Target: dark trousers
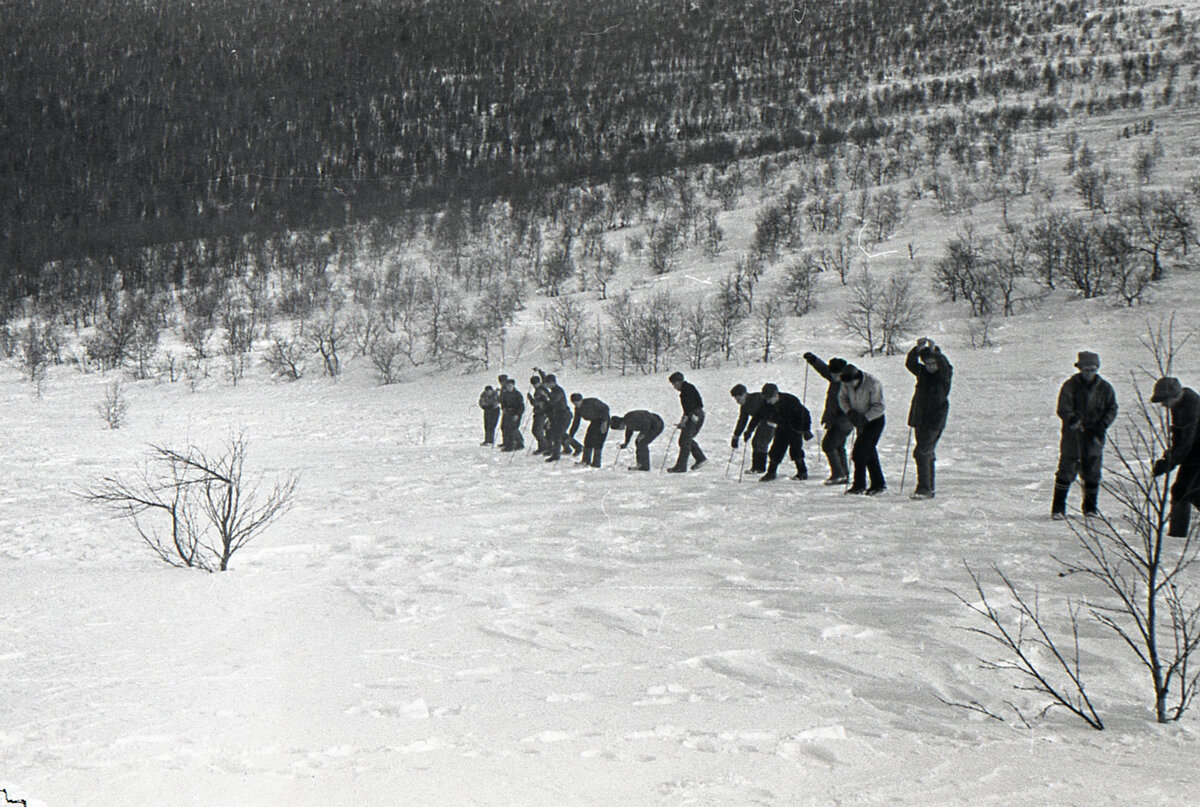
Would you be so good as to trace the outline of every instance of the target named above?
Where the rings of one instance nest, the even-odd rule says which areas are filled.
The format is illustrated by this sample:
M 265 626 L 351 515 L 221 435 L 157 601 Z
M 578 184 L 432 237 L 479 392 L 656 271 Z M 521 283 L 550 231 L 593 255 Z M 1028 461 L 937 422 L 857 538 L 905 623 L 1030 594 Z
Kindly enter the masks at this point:
M 881 488 L 886 486 L 877 450 L 877 445 L 885 425 L 885 417 L 881 416 L 875 420 L 869 421 L 858 429 L 851 453 L 853 468 L 853 488 L 865 488 L 868 474 L 871 488 Z
M 798 474 L 807 475 L 802 433 L 786 426 L 778 426 L 775 430 L 774 438 L 770 448 L 769 455 L 770 462 L 767 473 L 774 473 L 786 454 L 790 456 L 795 465 Z
M 1186 461 L 1178 467 L 1176 476 L 1171 488 L 1171 506 L 1168 529 L 1168 535 L 1172 537 L 1187 537 L 1190 524 L 1190 512 L 1193 505 L 1200 507 L 1200 461 Z
M 664 424 L 660 417 L 647 428 L 639 432 L 635 442 L 636 462 L 638 468 L 642 470 L 651 470 L 649 446 L 664 430 Z
M 532 434 L 536 441 L 538 453 L 544 452 L 547 448 L 546 434 L 548 419 L 545 413 L 540 411 L 535 410 L 532 417 L 531 426 Z
M 1067 492 L 1077 476 L 1082 480 L 1085 490 L 1098 490 L 1101 480 L 1104 442 L 1098 438 L 1084 436 L 1081 432 L 1064 428 L 1060 441 L 1059 465 L 1056 472 L 1055 483 L 1056 490 Z
M 764 420 L 763 419 L 756 428 L 751 439 L 752 457 L 751 472 L 766 472 L 768 456 L 777 431 L 775 425 Z
M 821 447 L 829 463 L 831 478 L 843 478 L 849 475 L 849 464 L 846 449 L 846 441 L 854 430 L 853 426 L 844 419 L 825 424 L 826 430 L 821 442 Z
M 703 410 L 692 416 L 687 417 L 680 429 L 680 435 L 678 441 L 680 452 L 674 468 L 686 471 L 689 454 L 697 464 L 705 460 L 706 456 L 695 441 L 695 437 L 703 426 L 704 418 Z
M 521 412 L 503 412 L 501 420 L 501 429 L 503 448 L 510 450 L 521 450 L 524 446 L 524 441 L 520 431 Z
M 495 440 L 495 431 L 500 418 L 500 408 L 488 408 L 483 410 L 484 440 L 485 444 L 494 444 Z
M 582 462 L 598 468 L 601 466 L 601 458 L 603 447 L 609 433 L 608 419 L 591 421 L 584 436 Z
M 549 415 L 545 435 L 547 446 L 547 451 L 553 459 L 558 459 L 561 455 L 564 443 L 568 439 L 566 433 L 570 425 L 569 413 L 565 418 Z
M 944 417 L 940 423 L 916 426 L 914 430 L 915 445 L 913 455 L 916 467 L 917 484 L 916 493 L 933 493 L 935 489 L 935 469 L 936 457 L 935 452 L 937 444 L 944 430 L 945 422 Z

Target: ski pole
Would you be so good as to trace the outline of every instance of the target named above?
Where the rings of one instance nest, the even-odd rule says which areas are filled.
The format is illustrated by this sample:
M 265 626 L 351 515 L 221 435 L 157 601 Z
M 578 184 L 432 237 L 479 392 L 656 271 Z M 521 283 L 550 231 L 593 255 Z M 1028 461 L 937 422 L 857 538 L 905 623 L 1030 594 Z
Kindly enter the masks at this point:
M 909 450 L 911 443 L 913 431 L 912 427 L 910 427 L 908 433 L 908 439 L 906 445 L 905 454 L 900 487 L 900 493 L 903 493 L 907 469 L 909 454 Z
M 731 451 L 730 455 L 724 474 L 724 478 L 728 478 L 728 474 L 736 449 L 731 447 Z
M 624 447 L 624 445 L 618 445 L 617 451 L 614 457 L 612 465 L 614 471 L 617 468 L 620 454 Z
M 669 454 L 669 449 L 664 449 L 664 456 L 662 464 L 660 468 L 660 473 L 665 472 L 665 467 Z M 675 431 L 680 430 L 682 424 L 677 424 L 675 427 Z
M 738 482 L 740 483 L 742 480 L 744 475 L 745 467 L 746 443 L 743 443 L 743 451 L 740 463 Z
M 802 396 L 802 402 L 807 409 L 807 390 L 809 370 L 809 365 L 806 360 Z

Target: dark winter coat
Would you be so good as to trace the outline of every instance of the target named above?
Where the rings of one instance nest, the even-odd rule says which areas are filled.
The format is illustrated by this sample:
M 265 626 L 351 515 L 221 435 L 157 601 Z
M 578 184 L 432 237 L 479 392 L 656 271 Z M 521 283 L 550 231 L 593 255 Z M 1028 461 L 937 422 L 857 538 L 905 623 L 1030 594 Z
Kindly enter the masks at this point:
M 532 408 L 534 414 L 545 414 L 548 398 L 546 389 L 543 385 L 539 385 L 532 390 L 527 394 L 527 398 Z
M 750 392 L 745 395 L 745 402 L 740 405 L 739 417 L 733 433 L 734 438 L 741 437 L 745 428 L 745 439 L 750 440 L 761 419 L 756 417 L 764 405 L 763 393 L 757 392 Z M 746 424 L 750 424 L 749 429 Z
M 571 420 L 572 415 L 565 391 L 558 385 L 547 391 L 547 398 L 546 411 L 552 423 L 557 425 L 564 434 Z
M 934 349 L 937 365 L 936 372 L 929 372 L 919 358 L 920 348 L 914 347 L 906 356 L 906 367 L 916 378 L 916 384 L 908 416 L 907 425 L 914 428 L 925 429 L 941 429 L 945 424 L 949 405 L 948 398 L 951 388 L 953 368 L 940 349 Z
M 635 433 L 652 433 L 656 435 L 662 432 L 664 428 L 664 422 L 660 416 L 646 410 L 633 410 L 626 413 L 622 418 L 625 425 L 625 436 L 623 442 L 627 445 Z
M 574 437 L 582 419 L 591 422 L 607 422 L 610 416 L 610 408 L 600 399 L 589 397 L 579 401 L 575 408 L 574 417 L 568 433 L 570 437 Z
M 848 417 L 838 404 L 838 397 L 841 383 L 838 375 L 831 371 L 826 363 L 809 352 L 805 357 L 809 364 L 828 382 L 828 386 L 821 420 L 821 424 L 827 427 L 831 425 L 841 425 L 846 429 L 850 429 Z
M 525 408 L 523 395 L 514 388 L 505 390 L 500 393 L 500 404 L 503 411 L 506 415 L 513 416 L 518 416 L 523 414 Z
M 680 399 L 684 417 L 693 417 L 702 415 L 703 409 L 703 402 L 700 394 L 695 386 L 688 382 L 683 381 L 679 389 Z
M 481 394 L 478 402 L 481 409 L 487 410 L 500 408 L 501 405 L 498 391 L 494 389 L 485 389 Z
M 1083 436 L 1103 441 L 1107 430 L 1115 420 L 1118 410 L 1115 393 L 1110 383 L 1097 374 L 1089 386 L 1081 372 L 1076 373 L 1061 386 L 1057 404 L 1057 413 L 1062 421 L 1064 431 L 1078 429 Z
M 1163 456 L 1168 470 L 1173 469 L 1184 463 L 1200 464 L 1200 442 L 1197 438 L 1197 433 L 1200 428 L 1200 395 L 1190 388 L 1184 388 L 1181 400 L 1170 408 L 1170 444 Z
M 771 404 L 764 400 L 759 411 L 750 422 L 750 430 L 756 428 L 761 420 L 765 419 L 776 424 L 778 431 L 802 434 L 811 434 L 811 416 L 809 411 L 797 397 L 789 393 L 780 392 L 775 403 Z

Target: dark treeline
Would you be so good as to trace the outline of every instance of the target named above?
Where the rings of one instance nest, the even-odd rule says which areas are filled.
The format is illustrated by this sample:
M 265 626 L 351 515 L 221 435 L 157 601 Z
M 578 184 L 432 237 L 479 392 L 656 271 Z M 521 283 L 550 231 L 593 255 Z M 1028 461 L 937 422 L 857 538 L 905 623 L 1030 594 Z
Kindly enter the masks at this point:
M 614 0 L 598 4 L 537 0 L 197 0 L 181 4 L 140 0 L 0 0 L 0 294 L 6 302 L 37 292 L 40 268 L 49 261 L 85 257 L 111 261 L 139 246 L 281 228 L 340 226 L 463 195 L 520 199 L 561 181 L 669 171 L 682 164 L 721 163 L 748 154 L 873 137 L 873 119 L 928 103 L 966 101 L 1001 84 L 1028 86 L 1048 82 L 1043 63 L 991 77 L 982 88 L 963 72 L 1023 51 L 1041 58 L 1055 26 L 1079 23 L 1087 16 L 1082 1 L 1030 3 L 1021 9 L 1000 0 L 868 0 L 798 5 L 790 0 Z

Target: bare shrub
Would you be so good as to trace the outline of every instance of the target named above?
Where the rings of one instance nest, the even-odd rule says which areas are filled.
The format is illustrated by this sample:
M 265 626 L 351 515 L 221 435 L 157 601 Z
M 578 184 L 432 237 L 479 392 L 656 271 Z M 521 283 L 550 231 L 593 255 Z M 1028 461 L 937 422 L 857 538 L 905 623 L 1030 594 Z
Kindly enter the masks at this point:
M 120 429 L 125 423 L 128 411 L 128 404 L 123 392 L 120 380 L 115 380 L 107 386 L 103 400 L 96 405 L 96 409 L 111 430 Z
M 159 558 L 170 565 L 213 571 L 226 571 L 234 554 L 290 509 L 299 477 L 291 475 L 262 494 L 262 477 L 248 474 L 245 468 L 247 442 L 241 435 L 232 437 L 222 454 L 213 456 L 190 444 L 181 450 L 154 445 L 135 480 L 110 475 L 80 494 L 83 498 L 103 506 L 132 523 L 139 537 Z

